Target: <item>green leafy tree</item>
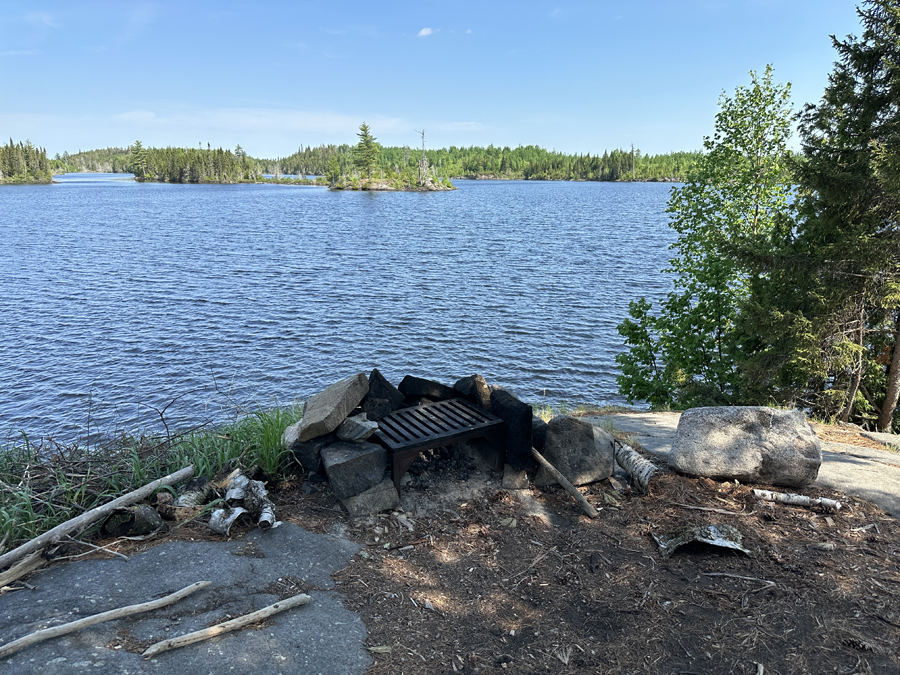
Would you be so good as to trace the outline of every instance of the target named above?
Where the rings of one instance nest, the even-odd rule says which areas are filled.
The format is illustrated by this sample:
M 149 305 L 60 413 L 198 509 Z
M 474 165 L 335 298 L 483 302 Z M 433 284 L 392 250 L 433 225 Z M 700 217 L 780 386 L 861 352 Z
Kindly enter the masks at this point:
M 674 273 L 673 288 L 662 303 L 657 315 L 645 298 L 630 303 L 629 316 L 618 328 L 628 350 L 615 358 L 623 371 L 617 379 L 621 392 L 630 400 L 645 400 L 654 405 L 680 407 L 734 402 L 739 395 L 741 339 L 734 327 L 742 301 L 747 293 L 747 271 L 734 256 L 734 249 L 751 248 L 765 239 L 788 210 L 790 186 L 787 164 L 791 114 L 789 86 L 773 83 L 771 66 L 760 79 L 752 71 L 750 87 L 737 87 L 733 98 L 722 94 L 713 137 L 704 139 L 705 154 L 693 166 L 683 187 L 673 189 L 667 208 L 671 227 L 678 232 L 668 272 Z
M 362 170 L 366 172 L 367 177 L 371 178 L 372 171 L 378 165 L 379 147 L 371 133 L 368 125 L 364 122 L 360 125 L 358 134 L 359 140 L 354 152 L 354 163 Z
M 747 318 L 757 327 L 757 348 L 750 363 L 760 382 L 771 381 L 781 390 L 780 398 L 792 397 L 820 415 L 874 422 L 880 429 L 892 426 L 900 393 L 900 138 L 900 10 L 895 0 L 868 0 L 859 11 L 864 30 L 861 38 L 833 39 L 838 58 L 820 103 L 807 106 L 799 118 L 804 160 L 798 163 L 798 217 L 795 229 L 783 231 L 773 256 L 760 258 L 760 277 Z

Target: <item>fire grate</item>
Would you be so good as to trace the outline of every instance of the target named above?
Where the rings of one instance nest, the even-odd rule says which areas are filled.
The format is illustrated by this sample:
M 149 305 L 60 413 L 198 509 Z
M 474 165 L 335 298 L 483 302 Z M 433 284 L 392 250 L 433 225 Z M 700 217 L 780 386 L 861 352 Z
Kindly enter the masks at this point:
M 453 399 L 397 410 L 378 421 L 379 428 L 374 435 L 383 442 L 391 452 L 392 475 L 394 484 L 399 491 L 400 480 L 421 452 L 477 437 L 486 437 L 499 447 L 504 421 L 487 412 L 478 408 L 463 399 Z

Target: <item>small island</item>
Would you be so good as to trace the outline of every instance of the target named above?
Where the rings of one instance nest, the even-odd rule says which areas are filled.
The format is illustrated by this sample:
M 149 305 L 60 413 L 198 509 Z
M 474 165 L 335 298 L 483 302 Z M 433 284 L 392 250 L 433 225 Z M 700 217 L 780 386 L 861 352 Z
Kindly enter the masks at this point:
M 378 158 L 381 148 L 372 134 L 366 122 L 362 122 L 358 133 L 359 141 L 352 154 L 352 166 L 342 166 L 336 154 L 330 158 L 326 178 L 331 189 L 340 190 L 395 191 L 444 191 L 456 189 L 448 177 L 440 174 L 434 165 L 429 164 L 425 148 L 424 131 L 420 132 L 422 136 L 422 154 L 414 169 L 410 166 L 408 153 L 404 168 L 394 166 L 393 170 L 378 169 Z M 379 176 L 372 176 L 377 169 Z

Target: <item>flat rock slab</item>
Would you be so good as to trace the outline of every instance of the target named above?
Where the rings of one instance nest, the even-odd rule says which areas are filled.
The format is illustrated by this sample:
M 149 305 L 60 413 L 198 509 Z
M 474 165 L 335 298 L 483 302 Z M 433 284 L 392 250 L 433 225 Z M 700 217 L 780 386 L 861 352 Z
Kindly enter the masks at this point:
M 900 448 L 900 435 L 887 433 L 863 431 L 859 433 L 864 437 L 890 447 L 896 448 Z
M 658 456 L 666 457 L 671 450 L 672 445 L 677 429 L 680 413 L 670 412 L 660 412 L 658 413 L 633 413 L 598 416 L 590 418 L 593 424 L 600 426 L 612 425 L 614 429 L 630 434 L 634 434 L 634 441 L 647 451 Z
M 817 479 L 813 485 L 830 488 L 872 502 L 894 517 L 900 519 L 900 454 L 886 451 L 834 442 L 822 442 L 823 462 Z
M 372 662 L 363 645 L 367 634 L 359 616 L 343 607 L 338 593 L 334 589 L 331 574 L 345 567 L 359 546 L 343 539 L 311 533 L 287 523 L 266 532 L 255 530 L 236 540 L 219 542 L 168 542 L 125 560 L 117 558 L 55 565 L 28 580 L 36 589 L 0 595 L 0 634 L 4 643 L 38 630 L 125 606 L 150 601 L 199 581 L 212 581 L 212 585 L 166 608 L 101 624 L 25 648 L 0 662 L 0 672 L 20 675 L 133 674 L 227 673 L 237 675 L 277 675 L 281 673 L 362 674 Z M 261 627 L 244 629 L 159 655 L 149 661 L 121 646 L 124 638 L 149 643 L 204 629 L 228 616 L 237 617 L 279 601 L 278 592 L 297 593 L 292 589 L 298 582 L 311 586 L 309 603 L 269 618 Z

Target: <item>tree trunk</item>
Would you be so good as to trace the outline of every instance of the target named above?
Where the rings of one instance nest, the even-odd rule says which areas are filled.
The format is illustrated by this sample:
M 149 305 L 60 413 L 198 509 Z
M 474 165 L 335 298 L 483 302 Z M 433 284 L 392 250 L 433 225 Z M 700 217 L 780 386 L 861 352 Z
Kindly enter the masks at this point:
M 859 390 L 862 379 L 864 364 L 863 358 L 864 354 L 865 316 L 860 316 L 859 343 L 860 350 L 859 355 L 859 361 L 857 370 L 854 376 L 850 391 L 848 393 L 848 402 L 839 419 L 844 423 L 848 422 L 854 405 L 856 395 Z
M 877 422 L 878 429 L 890 431 L 892 424 L 892 418 L 900 397 L 900 313 L 898 313 L 897 322 L 895 326 L 894 343 L 892 359 L 887 376 L 887 389 L 884 402 L 879 416 Z

